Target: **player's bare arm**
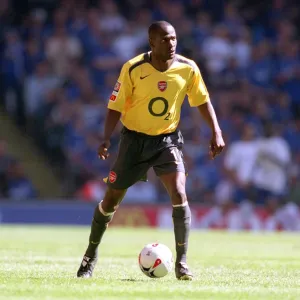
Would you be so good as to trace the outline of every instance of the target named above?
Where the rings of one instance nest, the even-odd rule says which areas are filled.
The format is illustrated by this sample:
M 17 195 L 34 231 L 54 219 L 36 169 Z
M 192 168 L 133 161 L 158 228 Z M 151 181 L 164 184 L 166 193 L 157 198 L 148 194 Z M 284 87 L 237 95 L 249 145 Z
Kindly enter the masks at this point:
M 108 109 L 107 111 L 104 130 L 103 140 L 100 145 L 98 151 L 98 155 L 100 159 L 104 160 L 108 158 L 109 156 L 108 150 L 110 146 L 110 139 L 113 132 L 121 116 L 121 113 L 115 110 Z
M 210 149 L 209 153 L 211 158 L 213 159 L 219 154 L 222 152 L 225 146 L 225 143 L 223 139 L 222 132 L 219 125 L 213 106 L 210 101 L 209 101 L 199 106 L 198 107 L 198 108 L 202 116 L 207 123 L 210 127 L 212 131 L 212 138 L 210 142 Z

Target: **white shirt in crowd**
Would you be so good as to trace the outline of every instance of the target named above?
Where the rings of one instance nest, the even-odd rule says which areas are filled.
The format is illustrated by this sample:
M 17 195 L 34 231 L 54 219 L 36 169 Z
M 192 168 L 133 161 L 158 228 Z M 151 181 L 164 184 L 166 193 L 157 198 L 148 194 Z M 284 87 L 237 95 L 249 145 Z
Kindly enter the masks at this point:
M 238 66 L 243 68 L 248 67 L 250 61 L 251 55 L 251 46 L 246 42 L 241 40 L 233 44 L 232 48 L 233 54 L 232 56 L 237 60 L 238 64 Z
M 279 137 L 269 137 L 261 140 L 258 145 L 257 160 L 256 166 L 254 172 L 253 179 L 253 183 L 258 187 L 266 190 L 271 192 L 275 194 L 281 194 L 285 191 L 287 183 L 288 169 L 291 159 L 291 155 L 289 147 L 287 143 L 283 138 Z
M 46 45 L 46 54 L 53 67 L 55 74 L 63 78 L 68 74 L 70 65 L 72 59 L 77 59 L 81 57 L 82 51 L 82 47 L 79 40 L 77 38 L 68 36 L 62 37 L 55 35 L 49 39 Z
M 129 203 L 153 203 L 157 198 L 157 194 L 155 186 L 150 182 L 144 183 L 146 182 L 138 182 L 132 186 L 128 189 L 124 198 L 124 202 Z
M 210 71 L 214 73 L 216 73 L 220 72 L 226 67 L 229 60 L 232 56 L 233 52 L 232 45 L 225 39 L 223 39 L 219 37 L 213 37 L 215 36 L 208 38 L 205 42 L 202 50 L 205 57 L 207 61 L 207 65 Z
M 242 183 L 247 183 L 252 181 L 253 173 L 256 161 L 258 148 L 258 142 L 254 140 L 252 141 L 239 141 L 232 143 L 229 147 L 227 152 L 225 156 L 225 160 L 224 162 L 225 166 L 228 170 L 235 171 L 238 179 Z

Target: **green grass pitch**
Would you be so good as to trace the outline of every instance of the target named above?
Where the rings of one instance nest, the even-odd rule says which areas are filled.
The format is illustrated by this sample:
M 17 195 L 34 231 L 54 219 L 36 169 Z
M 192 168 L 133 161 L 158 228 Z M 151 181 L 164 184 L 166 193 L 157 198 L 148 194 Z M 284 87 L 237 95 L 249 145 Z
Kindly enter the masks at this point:
M 75 275 L 85 249 L 89 232 L 89 227 L 7 226 L 0 225 L 0 299 L 10 300 L 17 299 L 75 299 L 108 299 L 147 299 L 160 300 L 179 299 L 184 300 L 219 299 L 300 299 L 300 238 L 295 234 L 279 233 L 275 234 L 251 233 L 233 233 L 193 231 L 190 238 L 189 263 L 196 277 L 193 282 L 181 282 L 176 280 L 173 272 L 162 279 L 149 279 L 138 268 L 138 254 L 144 244 L 155 241 L 167 244 L 174 254 L 173 232 L 153 229 L 129 229 L 109 228 L 103 240 L 98 264 L 93 279 L 76 279 Z

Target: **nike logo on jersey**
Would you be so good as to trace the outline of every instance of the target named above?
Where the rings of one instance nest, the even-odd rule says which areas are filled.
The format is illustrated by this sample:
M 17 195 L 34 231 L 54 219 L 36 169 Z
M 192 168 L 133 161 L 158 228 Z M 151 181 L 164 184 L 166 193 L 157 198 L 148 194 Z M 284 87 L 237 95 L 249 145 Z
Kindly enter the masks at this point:
M 148 75 L 142 77 L 141 75 L 140 77 L 141 81 L 142 80 L 151 75 L 152 74 L 148 74 Z

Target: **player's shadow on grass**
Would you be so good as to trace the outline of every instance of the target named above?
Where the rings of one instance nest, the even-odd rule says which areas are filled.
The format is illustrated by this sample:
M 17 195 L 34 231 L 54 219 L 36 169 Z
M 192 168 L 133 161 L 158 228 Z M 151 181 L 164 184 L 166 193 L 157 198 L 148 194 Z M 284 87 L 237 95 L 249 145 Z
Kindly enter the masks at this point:
M 141 279 L 127 278 L 122 278 L 124 279 L 120 279 L 120 281 L 127 282 L 141 282 L 146 281 Z

